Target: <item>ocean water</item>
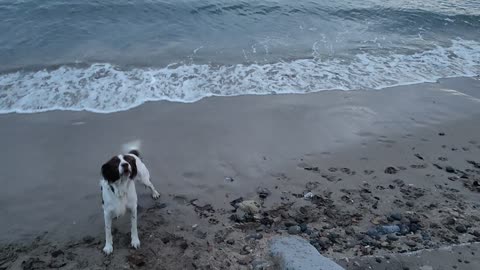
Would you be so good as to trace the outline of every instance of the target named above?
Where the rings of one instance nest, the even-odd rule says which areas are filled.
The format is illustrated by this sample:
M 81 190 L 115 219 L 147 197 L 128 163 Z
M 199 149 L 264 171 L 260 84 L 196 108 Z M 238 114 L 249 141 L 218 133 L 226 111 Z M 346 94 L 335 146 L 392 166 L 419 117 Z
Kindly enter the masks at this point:
M 378 89 L 394 85 L 433 81 L 439 78 L 457 76 L 476 76 L 480 74 L 480 1 L 476 0 L 354 0 L 320 1 L 200 0 L 0 0 L 0 113 L 29 113 L 53 110 L 84 110 L 105 113 L 129 109 L 147 101 L 166 100 L 182 102 L 193 102 L 212 95 L 227 96 L 250 94 L 301 93 L 335 89 L 347 90 Z

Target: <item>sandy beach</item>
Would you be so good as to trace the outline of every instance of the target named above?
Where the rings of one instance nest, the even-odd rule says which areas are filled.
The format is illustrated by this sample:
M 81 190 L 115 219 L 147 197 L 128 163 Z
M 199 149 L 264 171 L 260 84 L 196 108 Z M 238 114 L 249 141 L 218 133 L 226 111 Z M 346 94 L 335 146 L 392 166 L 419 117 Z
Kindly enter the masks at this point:
M 266 260 L 265 249 L 269 239 L 277 235 L 297 234 L 308 240 L 324 255 L 334 259 L 347 269 L 478 269 L 480 232 L 480 81 L 478 77 L 443 79 L 437 82 L 395 87 L 380 90 L 324 91 L 318 93 L 259 96 L 213 97 L 192 103 L 152 102 L 127 111 L 107 114 L 61 111 L 31 114 L 0 114 L 0 165 L 0 216 L 1 269 L 136 269 L 249 269 Z M 142 154 L 161 197 L 153 202 L 148 192 L 138 185 L 140 249 L 132 250 L 129 246 L 129 221 L 127 217 L 114 221 L 115 254 L 107 257 L 103 255 L 103 220 L 99 185 L 101 164 L 120 151 L 122 144 L 134 140 L 142 141 Z M 385 234 L 375 230 L 384 225 L 398 226 L 401 230 L 395 234 Z M 253 201 L 259 206 L 250 213 L 244 209 L 244 204 Z M 449 249 L 460 250 L 461 254 L 445 253 Z

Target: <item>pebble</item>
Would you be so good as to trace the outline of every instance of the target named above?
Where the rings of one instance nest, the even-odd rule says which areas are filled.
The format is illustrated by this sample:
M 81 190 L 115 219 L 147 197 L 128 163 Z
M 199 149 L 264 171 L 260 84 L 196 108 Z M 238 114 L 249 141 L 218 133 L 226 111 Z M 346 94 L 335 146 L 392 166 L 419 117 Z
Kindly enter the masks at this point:
M 375 260 L 377 263 L 381 263 L 382 262 L 381 258 L 377 257 L 376 256 Z
M 454 168 L 450 166 L 446 166 L 445 169 L 446 172 L 451 173 L 455 173 L 455 169 Z
M 231 245 L 235 244 L 235 240 L 233 239 L 229 239 L 225 242 L 230 245 Z
M 387 239 L 391 241 L 395 241 L 399 240 L 399 237 L 393 234 L 389 234 L 388 236 L 387 234 Z
M 301 230 L 300 226 L 296 225 L 292 226 L 291 225 L 288 229 L 288 233 L 291 234 L 295 235 L 300 233 L 301 231 Z
M 390 167 L 392 166 L 388 167 L 387 167 L 384 172 L 387 174 L 395 174 L 399 171 L 394 167 Z
M 306 232 L 308 228 L 307 225 L 308 224 L 303 223 L 299 225 L 299 226 L 301 230 L 301 232 Z
M 402 219 L 402 215 L 399 213 L 394 213 L 389 216 L 394 220 L 400 221 Z
M 476 230 L 474 232 L 473 230 L 473 235 L 476 237 L 480 237 L 480 231 Z
M 412 247 L 416 247 L 417 245 L 417 243 L 413 241 L 409 240 L 408 239 L 405 243 L 407 246 Z
M 467 232 L 467 228 L 463 225 L 459 224 L 461 225 L 457 225 L 455 228 L 457 232 L 461 233 L 465 233 Z
M 247 239 L 252 239 L 259 240 L 263 238 L 263 234 L 259 233 L 253 233 L 255 234 L 251 234 L 247 236 Z
M 407 201 L 406 204 L 408 207 L 414 207 L 414 203 L 410 201 Z

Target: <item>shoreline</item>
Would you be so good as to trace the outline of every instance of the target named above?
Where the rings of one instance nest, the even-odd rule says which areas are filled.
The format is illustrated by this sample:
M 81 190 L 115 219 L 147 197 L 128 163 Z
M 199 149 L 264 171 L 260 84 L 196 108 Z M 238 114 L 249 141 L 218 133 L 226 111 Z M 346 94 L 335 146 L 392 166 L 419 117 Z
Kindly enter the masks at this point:
M 299 209 L 308 209 L 313 219 L 306 223 L 323 238 L 338 230 L 342 240 L 318 243 L 322 254 L 334 258 L 417 250 L 473 241 L 472 231 L 480 229 L 480 222 L 471 217 L 479 214 L 478 199 L 479 193 L 468 189 L 468 183 L 480 175 L 466 160 L 478 161 L 480 150 L 480 81 L 475 78 L 450 78 L 438 82 L 394 87 L 377 91 L 322 91 L 314 93 L 260 96 L 210 97 L 193 103 L 149 102 L 130 110 L 108 114 L 85 112 L 59 111 L 30 114 L 0 114 L 0 146 L 8 155 L 0 156 L 0 163 L 9 169 L 0 173 L 4 189 L 0 191 L 2 216 L 10 216 L 0 227 L 2 245 L 31 241 L 48 230 L 29 254 L 20 255 L 13 263 L 20 263 L 23 258 L 60 246 L 65 250 L 71 249 L 77 259 L 86 260 L 89 267 L 103 264 L 106 260 L 100 252 L 103 238 L 103 224 L 98 184 L 101 164 L 120 151 L 122 143 L 137 139 L 143 141 L 142 154 L 153 176 L 152 181 L 162 195 L 155 203 L 142 188 L 138 188 L 142 248 L 137 251 L 130 250 L 127 243 L 128 218 L 116 221 L 115 252 L 108 265 L 112 269 L 124 262 L 126 257 L 133 254 L 147 256 L 150 248 L 165 253 L 156 254 L 165 265 L 176 267 L 207 262 L 212 252 L 220 257 L 216 265 L 223 265 L 228 261 L 240 269 L 247 266 L 237 263 L 255 253 L 242 251 L 246 244 L 260 254 L 263 246 L 272 235 L 287 233 L 284 222 L 300 219 Z M 355 237 L 384 222 L 385 217 L 398 210 L 409 219 L 420 219 L 421 229 L 431 236 L 412 247 L 406 242 L 418 234 L 403 236 L 386 246 L 365 250 L 362 240 Z M 261 202 L 261 212 L 270 216 L 283 212 L 279 227 L 266 228 L 265 224 L 231 221 L 231 201 L 240 197 Z M 455 227 L 442 224 L 452 214 L 460 224 L 466 226 L 468 233 L 457 233 Z M 351 225 L 341 226 L 347 217 L 353 218 L 356 210 L 363 214 Z M 257 187 L 269 189 L 270 193 L 266 199 L 258 200 Z M 315 202 L 302 199 L 307 190 L 323 200 Z M 246 237 L 260 228 L 263 238 L 252 241 Z M 395 167 L 398 171 L 393 175 L 383 173 L 386 167 Z M 445 171 L 447 165 L 459 170 L 452 174 Z M 351 226 L 356 231 L 352 236 L 345 232 Z M 429 221 L 438 224 L 438 229 L 429 228 Z M 338 212 L 331 217 L 326 211 L 330 208 Z M 468 172 L 467 180 L 461 180 L 462 172 Z M 147 265 L 154 266 L 155 262 L 144 259 Z M 235 240 L 235 245 L 225 243 L 230 238 Z M 175 259 L 180 253 L 186 261 Z M 436 208 L 427 208 L 431 204 L 439 204 Z M 451 237 L 449 243 L 441 234 Z M 67 258 L 66 265 L 74 265 Z M 386 241 L 373 239 L 373 243 Z M 219 230 L 228 236 L 218 235 Z

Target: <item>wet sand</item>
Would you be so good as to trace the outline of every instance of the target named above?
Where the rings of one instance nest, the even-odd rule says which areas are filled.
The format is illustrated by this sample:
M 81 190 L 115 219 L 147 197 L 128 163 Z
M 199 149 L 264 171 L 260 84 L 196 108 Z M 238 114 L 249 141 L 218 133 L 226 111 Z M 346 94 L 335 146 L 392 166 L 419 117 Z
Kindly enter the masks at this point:
M 478 241 L 480 196 L 478 190 L 480 151 L 480 80 L 469 78 L 452 78 L 433 83 L 394 87 L 377 91 L 330 91 L 301 95 L 214 97 L 190 104 L 163 102 L 149 103 L 128 111 L 110 114 L 59 111 L 35 114 L 0 115 L 0 147 L 4 152 L 0 159 L 2 165 L 0 198 L 2 259 L 0 267 L 35 269 L 50 265 L 71 269 L 117 268 L 123 266 L 171 269 L 246 268 L 261 257 L 269 237 L 287 233 L 291 226 L 303 225 L 301 235 L 310 240 L 324 255 L 340 260 L 359 256 L 395 254 Z M 110 258 L 102 256 L 103 224 L 99 186 L 100 166 L 120 150 L 123 142 L 142 140 L 142 153 L 152 175 L 152 181 L 162 195 L 155 203 L 143 188 L 138 187 L 140 211 L 139 224 L 142 247 L 136 251 L 128 249 L 128 218 L 116 221 L 115 252 Z M 381 225 L 408 226 L 408 232 L 399 232 L 397 237 L 376 234 L 371 231 Z M 254 200 L 260 205 L 259 212 L 245 215 L 232 200 Z M 356 269 L 357 265 L 347 264 L 347 269 Z

